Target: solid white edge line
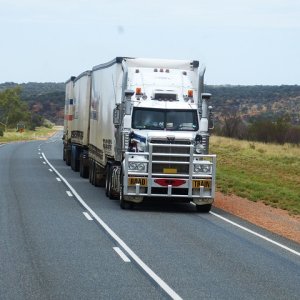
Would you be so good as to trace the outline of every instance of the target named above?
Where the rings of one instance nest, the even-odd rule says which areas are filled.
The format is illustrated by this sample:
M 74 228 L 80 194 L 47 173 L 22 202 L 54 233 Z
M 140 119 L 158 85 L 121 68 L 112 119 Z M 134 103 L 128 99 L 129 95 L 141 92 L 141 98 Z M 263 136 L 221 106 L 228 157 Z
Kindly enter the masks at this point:
M 113 248 L 117 254 L 121 257 L 124 262 L 131 262 L 131 261 L 119 247 L 113 247 Z
M 106 231 L 125 251 L 159 286 L 173 299 L 182 299 L 172 288 L 157 275 L 132 251 L 122 239 L 102 220 L 85 202 L 72 186 L 68 182 L 54 167 L 47 159 L 43 152 L 42 155 L 48 164 L 61 179 L 67 186 L 80 203 L 90 214 Z
M 70 197 L 74 196 L 73 195 L 70 191 L 66 191 L 67 195 Z
M 221 219 L 226 222 L 230 223 L 230 224 L 235 226 L 254 235 L 271 243 L 279 247 L 296 255 L 300 256 L 300 252 L 298 252 L 286 246 L 271 239 L 265 236 L 247 228 L 224 217 L 216 213 L 210 211 L 209 213 L 216 217 L 220 218 Z
M 93 220 L 91 216 L 86 212 L 83 212 L 83 215 L 88 219 L 86 220 L 92 221 Z

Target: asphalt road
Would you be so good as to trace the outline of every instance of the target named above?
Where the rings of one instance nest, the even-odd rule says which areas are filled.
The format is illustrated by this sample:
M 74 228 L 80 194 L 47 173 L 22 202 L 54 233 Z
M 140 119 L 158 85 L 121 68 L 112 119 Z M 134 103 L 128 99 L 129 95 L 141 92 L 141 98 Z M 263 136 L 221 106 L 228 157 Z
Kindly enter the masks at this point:
M 300 299 L 300 245 L 266 231 L 215 208 L 208 214 L 197 213 L 193 204 L 144 203 L 133 210 L 120 210 L 118 201 L 105 198 L 104 189 L 95 187 L 70 169 L 62 159 L 62 135 L 58 134 L 46 142 L 41 141 L 0 145 L 0 299 L 201 299 Z

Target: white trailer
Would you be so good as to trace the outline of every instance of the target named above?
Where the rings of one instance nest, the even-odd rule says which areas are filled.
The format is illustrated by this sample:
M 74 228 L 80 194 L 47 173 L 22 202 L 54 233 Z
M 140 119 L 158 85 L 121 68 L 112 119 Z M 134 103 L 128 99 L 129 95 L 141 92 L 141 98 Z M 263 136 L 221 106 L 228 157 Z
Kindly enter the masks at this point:
M 199 61 L 143 59 L 118 57 L 110 62 L 95 66 L 91 73 L 91 89 L 89 131 L 88 154 L 83 161 L 85 165 L 88 156 L 90 182 L 96 185 L 105 186 L 107 196 L 120 199 L 120 206 L 124 208 L 131 207 L 133 203 L 140 203 L 146 198 L 160 198 L 162 202 L 166 198 L 186 202 L 193 201 L 199 211 L 209 211 L 215 195 L 215 185 L 216 155 L 208 155 L 209 135 L 209 115 L 208 102 L 210 94 L 204 94 L 204 79 L 205 67 L 199 67 Z
M 66 108 L 68 111 L 68 115 L 64 117 L 69 120 L 65 125 L 65 129 L 68 133 L 68 137 L 67 142 L 65 139 L 64 154 L 66 159 L 69 163 L 74 171 L 80 171 L 80 175 L 83 177 L 88 177 L 88 164 L 86 164 L 84 158 L 88 155 L 89 133 L 89 113 L 90 107 L 91 75 L 91 71 L 85 71 L 76 77 L 72 77 L 66 84 L 66 94 L 72 95 L 72 98 L 68 101 L 66 101 Z
M 72 128 L 73 112 L 73 104 L 74 88 L 74 84 L 75 76 L 73 76 L 65 82 L 65 97 L 64 118 L 64 130 L 63 137 L 64 145 L 63 154 L 63 158 L 66 162 L 67 166 L 71 164 L 71 132 Z

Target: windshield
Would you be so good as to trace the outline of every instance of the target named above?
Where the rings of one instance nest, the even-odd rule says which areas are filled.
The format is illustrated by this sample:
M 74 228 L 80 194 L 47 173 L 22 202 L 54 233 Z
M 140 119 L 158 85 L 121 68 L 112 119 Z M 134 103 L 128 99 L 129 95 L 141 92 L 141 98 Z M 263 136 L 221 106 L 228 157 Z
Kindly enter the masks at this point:
M 145 108 L 134 108 L 133 112 L 132 123 L 132 128 L 137 129 L 159 130 L 182 131 L 198 131 L 198 116 L 196 110 L 169 110 Z

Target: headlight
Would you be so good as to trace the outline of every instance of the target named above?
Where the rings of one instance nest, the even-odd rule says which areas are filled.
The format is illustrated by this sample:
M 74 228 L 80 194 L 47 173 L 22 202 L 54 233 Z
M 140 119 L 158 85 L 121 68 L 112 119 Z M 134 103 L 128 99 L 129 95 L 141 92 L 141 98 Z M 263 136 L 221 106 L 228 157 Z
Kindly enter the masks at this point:
M 143 172 L 147 172 L 147 163 L 137 162 L 129 162 L 128 164 L 128 168 L 130 171 Z
M 204 149 L 204 146 L 202 144 L 198 143 L 196 143 L 195 146 L 194 150 L 196 154 L 200 154 L 203 153 Z
M 210 174 L 212 169 L 211 165 L 209 164 L 194 164 L 194 173 L 203 173 Z

